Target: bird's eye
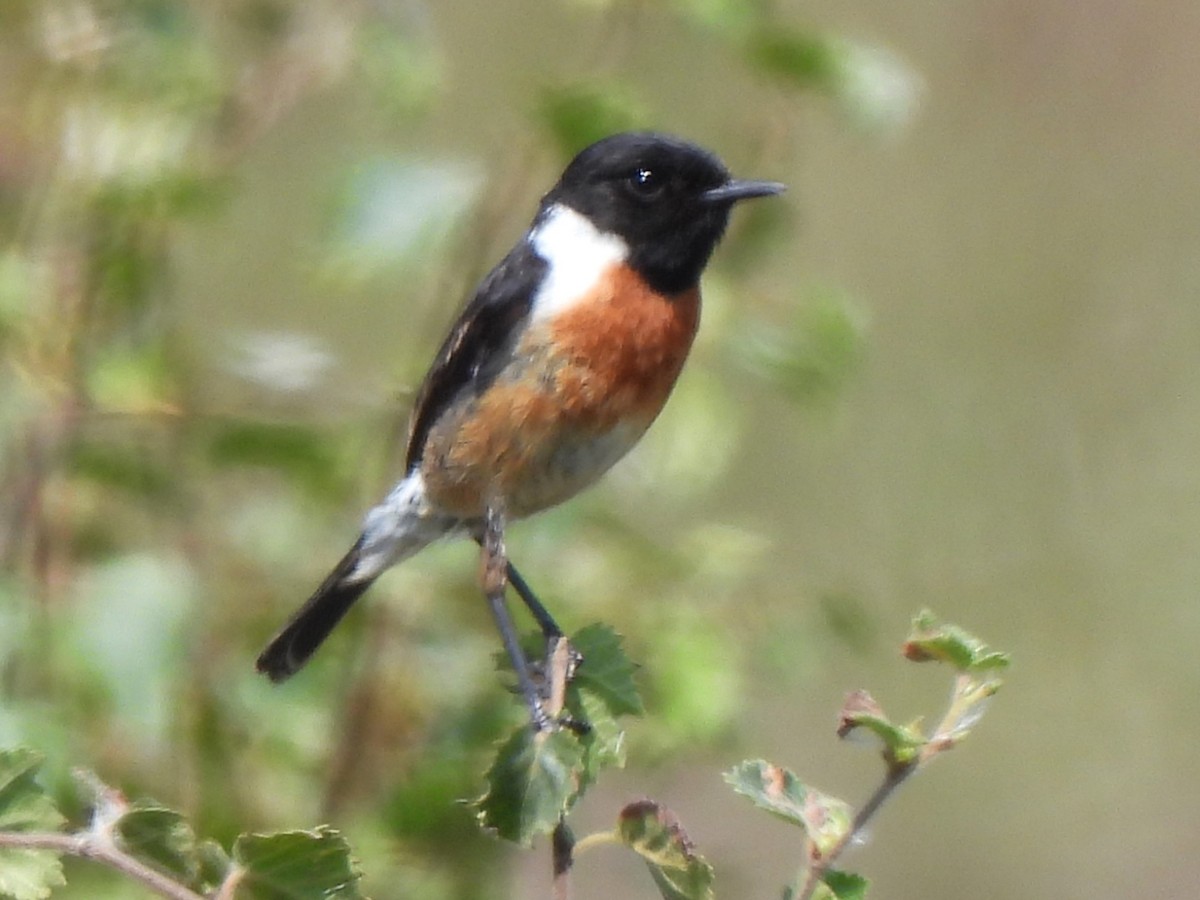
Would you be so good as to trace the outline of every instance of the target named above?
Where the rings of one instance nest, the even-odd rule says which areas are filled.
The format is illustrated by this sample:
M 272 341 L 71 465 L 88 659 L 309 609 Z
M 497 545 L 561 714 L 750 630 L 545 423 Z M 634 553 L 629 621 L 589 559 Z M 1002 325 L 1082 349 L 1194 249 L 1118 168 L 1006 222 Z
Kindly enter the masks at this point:
M 636 169 L 628 178 L 627 183 L 632 193 L 639 198 L 646 200 L 656 199 L 662 193 L 666 186 L 666 179 L 649 167 L 642 166 Z

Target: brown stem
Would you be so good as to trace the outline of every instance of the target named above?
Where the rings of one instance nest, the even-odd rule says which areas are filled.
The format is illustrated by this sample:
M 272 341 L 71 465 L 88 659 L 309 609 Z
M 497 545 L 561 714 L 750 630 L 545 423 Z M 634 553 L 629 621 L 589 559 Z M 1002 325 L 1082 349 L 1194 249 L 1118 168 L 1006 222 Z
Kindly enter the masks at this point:
M 809 900 L 825 874 L 841 854 L 864 830 L 869 822 L 892 793 L 918 768 L 919 762 L 915 761 L 901 766 L 890 766 L 884 780 L 856 814 L 848 831 L 827 853 L 814 860 L 807 869 L 802 885 L 795 895 L 796 900 Z
M 796 900 L 809 900 L 824 875 L 842 853 L 864 829 L 883 804 L 898 787 L 919 768 L 923 767 L 940 753 L 952 748 L 956 743 L 955 731 L 958 727 L 962 712 L 960 699 L 968 693 L 967 688 L 972 682 L 971 676 L 961 672 L 956 679 L 949 706 L 932 735 L 913 759 L 902 764 L 889 760 L 885 779 L 856 814 L 848 831 L 827 853 L 814 859 L 808 867 L 800 887 L 795 896 Z
M 546 710 L 551 720 L 556 720 L 562 712 L 565 701 L 565 694 L 571 662 L 571 649 L 567 638 L 561 635 L 552 639 L 548 656 L 549 666 L 549 693 Z M 552 835 L 552 900 L 570 900 L 570 875 L 573 864 L 574 837 L 564 818 L 560 819 Z
M 0 847 L 33 850 L 45 850 L 67 854 L 97 862 L 114 869 L 141 883 L 161 896 L 174 900 L 206 900 L 201 895 L 123 852 L 109 841 L 87 832 L 73 834 L 0 832 Z
M 570 900 L 570 874 L 573 863 L 574 837 L 572 833 L 564 820 L 560 820 L 552 835 L 552 900 Z
M 552 644 L 548 656 L 550 664 L 548 673 L 549 681 L 549 693 L 545 710 L 552 719 L 561 715 L 565 702 L 565 694 L 571 662 L 571 647 L 566 637 L 561 635 L 551 639 Z

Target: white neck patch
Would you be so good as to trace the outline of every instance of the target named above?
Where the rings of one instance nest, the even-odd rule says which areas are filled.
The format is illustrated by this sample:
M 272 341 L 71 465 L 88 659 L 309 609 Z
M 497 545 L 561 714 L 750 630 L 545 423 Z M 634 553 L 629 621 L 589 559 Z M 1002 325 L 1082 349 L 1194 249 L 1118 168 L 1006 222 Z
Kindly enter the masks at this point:
M 615 234 L 599 231 L 585 216 L 566 206 L 555 204 L 533 232 L 530 239 L 534 250 L 549 266 L 544 282 L 533 300 L 531 315 L 533 319 L 549 318 L 568 308 L 588 294 L 597 280 L 607 269 L 626 260 L 630 251 L 625 241 Z

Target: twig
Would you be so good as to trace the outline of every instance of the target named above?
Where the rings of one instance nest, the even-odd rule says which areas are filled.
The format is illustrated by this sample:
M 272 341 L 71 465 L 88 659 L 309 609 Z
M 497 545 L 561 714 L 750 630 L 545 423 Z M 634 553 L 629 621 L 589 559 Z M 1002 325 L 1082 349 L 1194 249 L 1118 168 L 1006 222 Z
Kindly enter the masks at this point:
M 0 847 L 30 850 L 44 850 L 66 854 L 94 861 L 110 867 L 141 883 L 158 894 L 171 900 L 206 900 L 203 896 L 125 853 L 109 841 L 90 832 L 82 832 L 73 834 L 25 832 L 0 832 Z
M 971 693 L 968 689 L 974 683 L 969 675 L 961 672 L 956 679 L 949 706 L 930 738 L 913 758 L 904 762 L 888 759 L 885 779 L 856 814 L 848 831 L 823 855 L 816 855 L 807 868 L 803 880 L 794 896 L 796 900 L 809 900 L 826 873 L 846 848 L 854 842 L 891 794 L 910 776 L 941 753 L 955 746 L 962 735 L 962 721 L 964 714 L 964 703 L 970 704 Z
M 561 635 L 551 639 L 551 645 L 548 657 L 550 665 L 549 670 L 549 693 L 546 706 L 548 715 L 553 719 L 559 716 L 565 704 L 565 695 L 571 664 L 571 647 L 566 637 Z
M 826 873 L 841 854 L 864 830 L 871 819 L 888 798 L 919 766 L 919 761 L 915 760 L 905 765 L 889 767 L 886 778 L 856 814 L 848 831 L 827 853 L 816 858 L 806 869 L 804 880 L 795 896 L 796 900 L 809 900 Z
M 574 836 L 564 820 L 560 820 L 552 835 L 552 864 L 553 868 L 552 889 L 552 900 L 570 900 L 570 874 L 573 862 Z
M 241 883 L 245 871 L 240 865 L 234 865 L 230 869 L 213 899 L 214 900 L 233 900 L 237 889 Z
M 547 713 L 552 721 L 556 720 L 562 711 L 565 703 L 565 694 L 571 662 L 571 648 L 565 636 L 552 637 L 548 655 L 549 667 L 549 695 L 547 699 Z M 570 875 L 573 863 L 574 837 L 563 816 L 559 821 L 552 835 L 552 900 L 570 900 Z

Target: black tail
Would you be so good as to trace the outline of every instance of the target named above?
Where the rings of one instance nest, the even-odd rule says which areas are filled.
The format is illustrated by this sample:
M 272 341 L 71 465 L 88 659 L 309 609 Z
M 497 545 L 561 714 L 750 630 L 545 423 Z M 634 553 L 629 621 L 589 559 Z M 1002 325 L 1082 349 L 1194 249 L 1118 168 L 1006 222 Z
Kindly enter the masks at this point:
M 281 682 L 296 673 L 307 661 L 356 601 L 375 580 L 346 581 L 358 563 L 359 544 L 356 544 L 346 555 L 314 593 L 270 642 L 257 659 L 256 668 L 273 682 Z

